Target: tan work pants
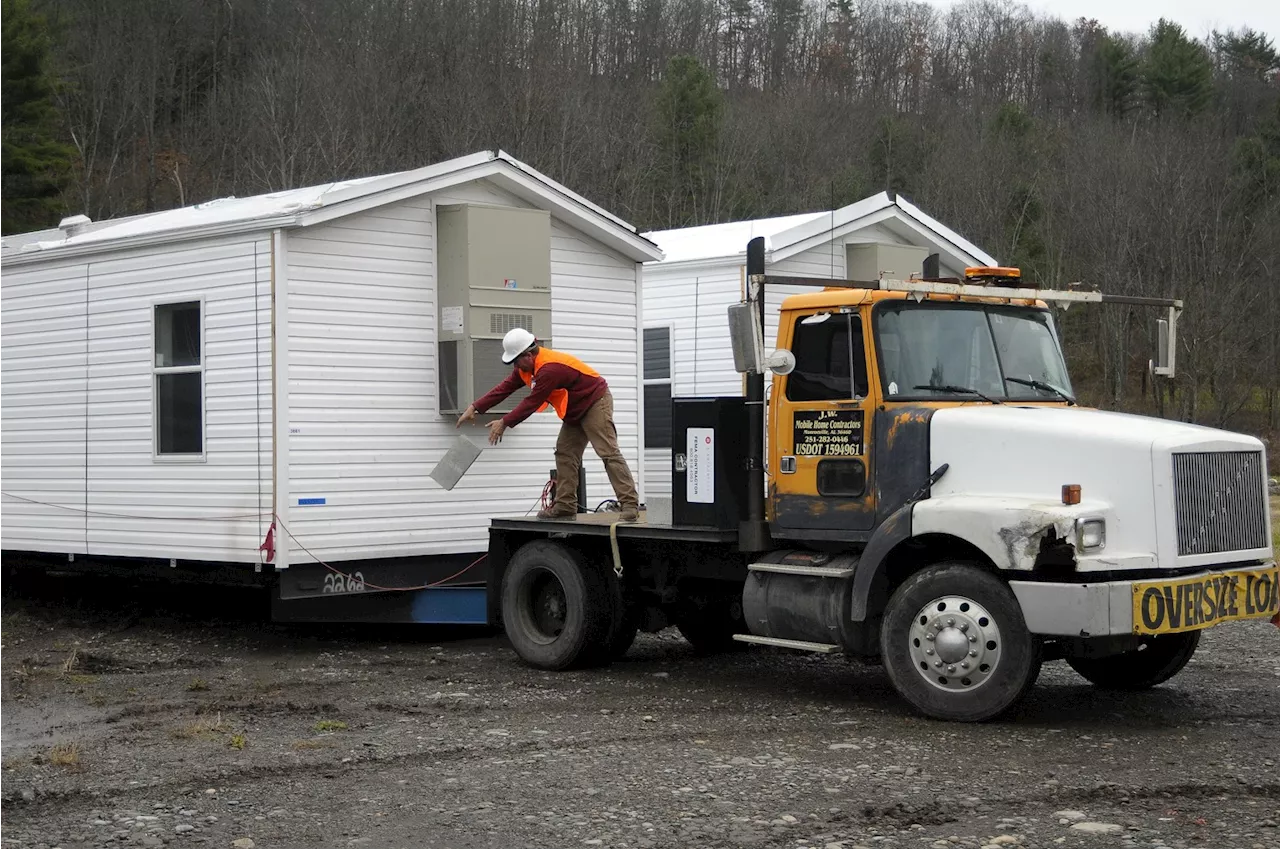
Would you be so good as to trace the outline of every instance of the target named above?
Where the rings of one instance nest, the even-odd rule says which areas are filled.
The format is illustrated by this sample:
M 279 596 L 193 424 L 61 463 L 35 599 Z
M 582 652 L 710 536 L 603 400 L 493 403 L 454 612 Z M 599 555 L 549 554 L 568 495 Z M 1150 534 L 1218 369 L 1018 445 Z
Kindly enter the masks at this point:
M 555 511 L 563 513 L 576 512 L 580 467 L 585 448 L 589 441 L 603 463 L 618 502 L 624 507 L 638 507 L 638 494 L 628 465 L 620 449 L 613 419 L 613 397 L 608 391 L 593 404 L 577 424 L 562 423 L 555 449 L 556 469 L 557 473 Z

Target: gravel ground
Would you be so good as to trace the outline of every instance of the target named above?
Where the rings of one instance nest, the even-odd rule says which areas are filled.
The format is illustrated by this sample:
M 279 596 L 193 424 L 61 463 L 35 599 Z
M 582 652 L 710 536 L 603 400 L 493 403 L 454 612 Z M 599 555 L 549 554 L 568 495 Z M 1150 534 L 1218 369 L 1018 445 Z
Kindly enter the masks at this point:
M 626 659 L 604 670 L 549 675 L 520 665 L 500 635 L 373 627 L 286 627 L 265 623 L 266 601 L 259 592 L 123 585 L 85 579 L 7 580 L 3 608 L 3 847 L 512 847 L 916 847 L 1207 847 L 1280 848 L 1280 650 L 1280 632 L 1264 621 L 1210 630 L 1187 671 L 1161 688 L 1128 696 L 1094 690 L 1062 663 L 1050 664 L 1018 716 L 986 725 L 945 724 L 917 718 L 895 697 L 881 669 L 832 658 L 761 649 L 701 659 L 673 632 L 640 636 Z

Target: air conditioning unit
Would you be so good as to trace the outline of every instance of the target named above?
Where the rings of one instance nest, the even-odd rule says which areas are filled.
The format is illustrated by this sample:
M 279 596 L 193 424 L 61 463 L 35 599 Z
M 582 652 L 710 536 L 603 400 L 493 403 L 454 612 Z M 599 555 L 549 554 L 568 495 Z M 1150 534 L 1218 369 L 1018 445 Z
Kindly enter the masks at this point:
M 922 272 L 922 265 L 929 252 L 926 248 L 900 244 L 864 242 L 846 244 L 846 280 L 869 282 L 878 280 L 882 274 L 888 279 L 903 280 Z
M 524 327 L 549 346 L 551 342 L 550 217 L 547 211 L 479 204 L 437 205 L 438 339 L 439 413 L 455 416 L 507 376 L 512 367 L 501 361 L 503 335 L 513 328 Z M 524 387 L 490 412 L 507 413 L 528 393 Z

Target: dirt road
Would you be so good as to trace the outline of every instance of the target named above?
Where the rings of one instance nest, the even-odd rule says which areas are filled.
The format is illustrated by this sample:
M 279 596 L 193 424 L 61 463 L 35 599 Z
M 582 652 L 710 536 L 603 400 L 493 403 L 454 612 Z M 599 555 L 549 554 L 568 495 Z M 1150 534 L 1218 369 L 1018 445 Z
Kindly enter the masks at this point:
M 762 648 L 716 658 L 698 658 L 674 632 L 641 636 L 626 659 L 605 670 L 550 675 L 520 666 L 499 635 L 363 627 L 305 628 L 265 625 L 265 598 L 250 591 L 135 587 L 71 578 L 32 588 L 6 581 L 3 614 L 3 847 L 511 847 L 1034 847 L 1278 847 L 1280 837 L 1280 632 L 1265 622 L 1210 630 L 1190 668 L 1167 685 L 1139 694 L 1101 693 L 1061 664 L 1049 664 L 1024 709 L 1008 721 L 977 726 L 938 723 L 915 717 L 892 693 L 880 668 Z

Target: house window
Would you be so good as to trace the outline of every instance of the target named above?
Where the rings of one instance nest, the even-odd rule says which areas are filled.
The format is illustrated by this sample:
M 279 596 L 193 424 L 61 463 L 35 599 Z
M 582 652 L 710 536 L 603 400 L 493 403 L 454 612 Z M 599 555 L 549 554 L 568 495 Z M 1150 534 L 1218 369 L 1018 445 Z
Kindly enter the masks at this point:
M 644 434 L 646 448 L 672 448 L 672 369 L 671 326 L 644 328 L 643 345 Z
M 155 305 L 154 310 L 154 395 L 155 449 L 158 457 L 199 456 L 204 452 L 202 326 L 202 303 L 198 301 Z

